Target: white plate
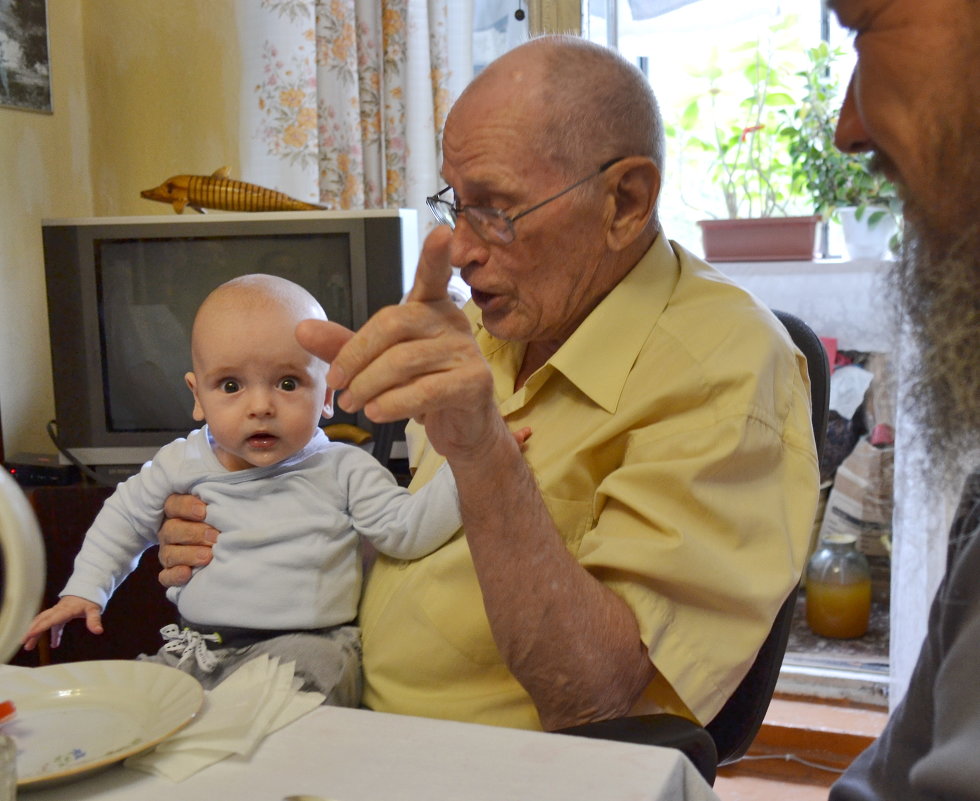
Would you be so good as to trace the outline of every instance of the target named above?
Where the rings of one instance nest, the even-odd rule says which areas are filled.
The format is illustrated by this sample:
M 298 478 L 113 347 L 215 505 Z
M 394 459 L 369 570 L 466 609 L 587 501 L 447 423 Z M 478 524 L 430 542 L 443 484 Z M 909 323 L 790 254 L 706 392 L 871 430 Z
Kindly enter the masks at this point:
M 70 663 L 4 673 L 0 685 L 0 695 L 15 701 L 17 717 L 3 727 L 3 733 L 12 737 L 16 744 L 18 787 L 25 788 L 64 781 L 107 766 L 155 745 L 189 723 L 200 709 L 204 699 L 203 689 L 196 679 L 176 669 L 155 663 L 123 660 L 107 660 Z

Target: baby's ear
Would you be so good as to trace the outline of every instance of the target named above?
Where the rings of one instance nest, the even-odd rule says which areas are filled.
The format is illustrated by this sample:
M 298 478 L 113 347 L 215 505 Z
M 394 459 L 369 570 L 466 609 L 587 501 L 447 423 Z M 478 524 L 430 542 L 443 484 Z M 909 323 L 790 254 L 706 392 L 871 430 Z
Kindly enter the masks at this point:
M 334 390 L 328 387 L 325 394 L 324 404 L 322 408 L 322 416 L 327 419 L 331 418 L 333 415 L 333 406 Z
M 192 371 L 185 374 L 185 382 L 193 394 L 194 400 L 194 404 L 192 416 L 195 421 L 205 421 L 205 417 L 204 412 L 198 397 L 196 385 L 196 377 Z

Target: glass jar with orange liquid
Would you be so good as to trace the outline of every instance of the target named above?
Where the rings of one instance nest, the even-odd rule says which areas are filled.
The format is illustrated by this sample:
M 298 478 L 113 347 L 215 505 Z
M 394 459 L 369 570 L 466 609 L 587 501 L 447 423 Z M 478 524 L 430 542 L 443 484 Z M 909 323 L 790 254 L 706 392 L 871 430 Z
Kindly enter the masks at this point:
M 834 638 L 858 638 L 866 633 L 870 617 L 871 597 L 870 567 L 865 556 L 856 549 L 856 536 L 836 533 L 825 535 L 808 563 L 805 583 L 807 624 L 817 635 Z

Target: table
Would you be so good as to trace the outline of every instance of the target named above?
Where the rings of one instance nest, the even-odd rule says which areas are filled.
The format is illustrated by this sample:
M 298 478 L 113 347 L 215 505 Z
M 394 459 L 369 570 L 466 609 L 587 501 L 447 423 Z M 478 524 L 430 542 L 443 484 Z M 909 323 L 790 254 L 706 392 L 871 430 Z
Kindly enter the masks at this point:
M 224 760 L 177 784 L 118 765 L 75 782 L 17 794 L 24 801 L 134 801 L 215 801 L 280 801 L 290 795 L 310 794 L 334 801 L 716 801 L 717 796 L 680 752 L 662 748 L 334 707 L 321 707 L 267 738 L 248 762 Z

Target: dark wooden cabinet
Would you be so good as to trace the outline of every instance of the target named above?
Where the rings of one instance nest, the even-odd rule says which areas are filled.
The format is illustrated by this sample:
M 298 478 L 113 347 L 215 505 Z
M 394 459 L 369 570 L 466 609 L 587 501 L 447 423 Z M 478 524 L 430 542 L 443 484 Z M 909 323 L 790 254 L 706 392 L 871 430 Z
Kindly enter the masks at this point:
M 85 660 L 133 658 L 141 653 L 156 653 L 162 641 L 158 629 L 177 620 L 176 608 L 165 599 L 165 591 L 156 578 L 160 568 L 155 547 L 144 553 L 138 567 L 114 594 L 103 615 L 104 634 L 96 636 L 88 632 L 83 621 L 72 621 L 65 629 L 61 644 L 57 649 L 48 649 L 45 643 L 33 652 L 20 651 L 10 660 L 12 664 L 27 666 Z M 67 581 L 86 531 L 112 490 L 91 484 L 24 488 L 36 514 L 45 543 L 46 569 L 44 608 L 53 605 Z

